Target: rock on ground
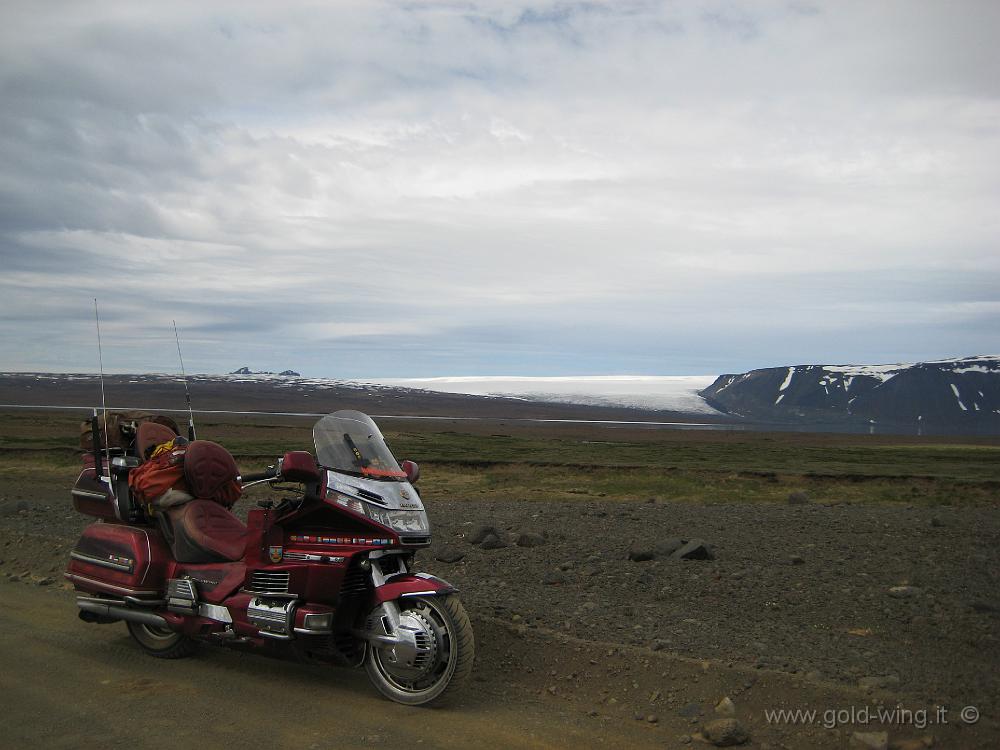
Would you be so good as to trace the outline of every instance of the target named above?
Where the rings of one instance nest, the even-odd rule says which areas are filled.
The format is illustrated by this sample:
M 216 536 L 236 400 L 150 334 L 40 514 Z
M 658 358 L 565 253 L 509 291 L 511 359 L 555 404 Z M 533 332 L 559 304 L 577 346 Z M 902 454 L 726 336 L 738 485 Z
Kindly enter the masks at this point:
M 495 533 L 489 533 L 483 540 L 481 544 L 482 549 L 487 550 L 491 550 L 503 548 L 508 544 Z
M 446 547 L 434 557 L 437 560 L 446 563 L 455 563 L 463 559 L 464 553 L 453 547 Z
M 707 741 L 718 747 L 725 747 L 741 745 L 747 743 L 750 738 L 748 732 L 736 718 L 723 718 L 706 723 L 702 729 L 702 734 Z

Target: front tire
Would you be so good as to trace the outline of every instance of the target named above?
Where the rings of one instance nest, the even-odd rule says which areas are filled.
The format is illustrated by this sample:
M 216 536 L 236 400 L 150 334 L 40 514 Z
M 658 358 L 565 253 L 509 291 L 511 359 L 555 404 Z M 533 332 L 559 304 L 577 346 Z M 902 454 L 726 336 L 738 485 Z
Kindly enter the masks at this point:
M 167 629 L 134 622 L 126 622 L 130 634 L 145 652 L 157 658 L 172 659 L 182 658 L 190 656 L 195 652 L 197 646 L 196 642 L 187 636 Z
M 457 595 L 400 599 L 400 614 L 426 623 L 434 641 L 434 660 L 418 675 L 412 674 L 412 670 L 402 670 L 391 663 L 391 650 L 374 646 L 369 648 L 365 664 L 366 670 L 374 686 L 386 697 L 401 704 L 417 706 L 452 698 L 471 674 L 475 652 L 474 633 L 467 613 Z

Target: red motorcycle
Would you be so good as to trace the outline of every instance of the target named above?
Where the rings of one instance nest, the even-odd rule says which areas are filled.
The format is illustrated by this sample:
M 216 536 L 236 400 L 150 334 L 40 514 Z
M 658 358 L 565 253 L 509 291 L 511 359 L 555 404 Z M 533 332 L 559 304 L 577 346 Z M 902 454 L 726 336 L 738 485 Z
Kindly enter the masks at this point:
M 341 411 L 319 419 L 313 430 L 316 454 L 294 450 L 260 474 L 239 476 L 233 456 L 215 443 L 196 439 L 186 445 L 169 419 L 115 421 L 113 438 L 95 439 L 72 493 L 75 509 L 100 520 L 88 526 L 72 552 L 66 577 L 77 588 L 80 619 L 93 623 L 125 622 L 131 635 L 146 652 L 161 659 L 190 656 L 200 642 L 252 649 L 283 649 L 311 662 L 364 667 L 381 694 L 405 705 L 423 705 L 455 693 L 472 671 L 475 641 L 469 619 L 454 587 L 437 577 L 413 570 L 416 551 L 429 545 L 431 528 L 415 485 L 420 471 L 412 461 L 396 462 L 373 419 L 358 411 Z M 141 502 L 127 480 L 147 462 L 154 446 L 175 445 L 183 458 L 183 489 L 164 493 L 159 503 Z M 265 482 L 280 493 L 280 499 L 259 501 L 244 525 L 226 506 L 227 495 L 218 490 L 235 482 L 238 489 Z M 96 415 L 90 428 L 93 436 L 101 436 Z

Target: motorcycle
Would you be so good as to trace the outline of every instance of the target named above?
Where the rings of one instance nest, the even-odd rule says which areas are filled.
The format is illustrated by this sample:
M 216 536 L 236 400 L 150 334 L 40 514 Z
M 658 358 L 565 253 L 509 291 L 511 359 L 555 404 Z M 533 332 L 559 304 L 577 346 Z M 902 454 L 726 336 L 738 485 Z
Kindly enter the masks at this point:
M 195 439 L 184 447 L 183 470 L 189 490 L 159 508 L 141 501 L 128 482 L 156 445 L 183 444 L 170 420 L 121 422 L 122 435 L 102 439 L 96 415 L 90 428 L 93 446 L 71 493 L 76 510 L 99 519 L 86 528 L 73 550 L 65 576 L 78 592 L 79 617 L 85 622 L 103 624 L 124 621 L 133 639 L 151 656 L 171 659 L 192 655 L 200 643 L 289 653 L 305 661 L 364 668 L 381 695 L 405 705 L 423 705 L 455 695 L 472 671 L 475 645 L 471 624 L 454 585 L 413 568 L 416 552 L 430 544 L 429 520 L 415 485 L 420 473 L 415 462 L 395 460 L 373 419 L 357 411 L 339 411 L 319 419 L 313 430 L 315 452 L 291 451 L 263 472 L 239 476 L 232 455 L 213 442 Z M 206 499 L 227 476 L 244 489 L 256 485 L 270 486 L 280 497 L 259 501 L 244 524 L 222 504 Z

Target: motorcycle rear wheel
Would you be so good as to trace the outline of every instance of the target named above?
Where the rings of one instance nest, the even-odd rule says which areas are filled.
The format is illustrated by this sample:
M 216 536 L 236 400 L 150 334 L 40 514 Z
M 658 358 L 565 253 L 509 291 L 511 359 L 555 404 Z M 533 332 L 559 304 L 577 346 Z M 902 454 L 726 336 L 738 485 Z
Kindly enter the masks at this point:
M 471 673 L 475 654 L 474 634 L 467 612 L 457 596 L 449 595 L 441 597 L 416 597 L 400 600 L 401 615 L 411 611 L 431 623 L 437 643 L 435 662 L 426 675 L 414 680 L 404 678 L 394 671 L 383 650 L 376 646 L 368 649 L 365 665 L 370 680 L 385 697 L 402 704 L 416 706 L 445 700 L 454 696 Z
M 197 646 L 196 642 L 187 636 L 167 629 L 134 622 L 126 622 L 130 634 L 145 652 L 157 658 L 172 659 L 182 658 L 190 656 L 195 652 Z

